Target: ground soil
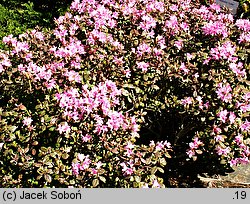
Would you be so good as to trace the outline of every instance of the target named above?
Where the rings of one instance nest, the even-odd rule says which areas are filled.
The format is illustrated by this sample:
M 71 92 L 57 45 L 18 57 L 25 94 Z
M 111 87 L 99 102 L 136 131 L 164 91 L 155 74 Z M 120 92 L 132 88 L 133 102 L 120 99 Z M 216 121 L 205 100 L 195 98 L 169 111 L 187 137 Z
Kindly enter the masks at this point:
M 202 182 L 204 187 L 211 188 L 249 188 L 250 186 L 250 164 L 246 165 L 243 165 L 232 168 L 234 169 L 234 172 L 230 173 L 226 174 L 228 175 L 222 176 L 218 175 L 213 177 L 199 176 L 198 175 L 198 179 Z

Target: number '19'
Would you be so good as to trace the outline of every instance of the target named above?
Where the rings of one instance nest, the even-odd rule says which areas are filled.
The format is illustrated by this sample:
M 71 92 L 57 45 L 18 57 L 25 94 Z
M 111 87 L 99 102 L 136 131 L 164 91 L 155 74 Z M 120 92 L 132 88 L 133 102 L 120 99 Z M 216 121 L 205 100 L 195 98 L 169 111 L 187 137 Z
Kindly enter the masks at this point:
M 235 192 L 236 198 L 237 199 L 246 199 L 246 191 L 237 191 Z

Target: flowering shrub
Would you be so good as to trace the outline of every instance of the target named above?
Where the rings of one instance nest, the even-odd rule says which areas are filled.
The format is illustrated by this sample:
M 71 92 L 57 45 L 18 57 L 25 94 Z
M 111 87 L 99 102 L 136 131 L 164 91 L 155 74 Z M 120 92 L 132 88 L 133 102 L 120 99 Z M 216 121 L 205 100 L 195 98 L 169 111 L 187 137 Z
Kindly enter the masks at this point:
M 156 172 L 163 173 L 171 143 L 174 151 L 173 155 L 186 162 L 187 158 L 195 160 L 199 157 L 202 161 L 219 160 L 224 166 L 249 163 L 249 143 L 248 134 L 250 129 L 249 114 L 250 106 L 249 102 L 250 94 L 248 86 L 249 64 L 249 43 L 250 21 L 241 19 L 234 20 L 233 16 L 215 4 L 204 6 L 189 0 L 163 2 L 154 0 L 94 1 L 76 0 L 71 3 L 71 11 L 55 20 L 56 28 L 51 32 L 46 33 L 35 30 L 16 37 L 8 36 L 2 39 L 10 49 L 0 54 L 1 93 L 1 128 L 2 162 L 5 166 L 1 168 L 3 185 L 36 186 L 54 186 L 58 185 L 80 187 L 162 187 L 164 181 Z M 152 139 L 148 147 L 144 145 Z M 12 178 L 15 182 L 9 183 Z
M 123 92 L 110 80 L 97 80 L 92 85 L 87 78 L 85 80 L 77 71 L 66 69 L 68 63 L 78 63 L 66 56 L 58 62 L 58 55 L 48 42 L 53 42 L 53 34 L 33 30 L 19 36 L 20 41 L 12 36 L 5 37 L 3 41 L 12 48 L 11 52 L 1 52 L 1 67 L 2 85 L 1 100 L 5 105 L 1 107 L 1 154 L 3 155 L 1 171 L 1 179 L 3 186 L 10 187 L 45 187 L 60 186 L 89 187 L 164 187 L 163 180 L 155 172 L 164 172 L 163 168 L 166 164 L 166 158 L 170 157 L 168 152 L 171 148 L 169 142 L 151 142 L 149 146 L 135 144 L 139 129 L 137 118 L 143 117 L 139 112 L 132 115 L 121 106 L 120 101 Z M 79 45 L 75 55 L 84 53 L 84 47 Z M 45 51 L 50 49 L 50 53 Z

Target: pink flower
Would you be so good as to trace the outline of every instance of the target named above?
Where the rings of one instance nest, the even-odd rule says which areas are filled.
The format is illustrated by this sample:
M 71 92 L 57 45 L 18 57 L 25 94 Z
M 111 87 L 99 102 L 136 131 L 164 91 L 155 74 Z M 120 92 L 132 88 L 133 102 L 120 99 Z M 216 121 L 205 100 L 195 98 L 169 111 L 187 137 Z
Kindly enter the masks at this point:
M 144 188 L 149 188 L 148 184 L 146 183 L 141 187 Z
M 103 133 L 109 132 L 108 131 L 108 126 L 106 125 L 95 125 L 95 128 L 94 133 L 98 133 L 96 134 L 101 135 Z
M 184 29 L 183 30 L 183 31 L 188 32 L 189 30 L 189 25 L 187 23 L 183 22 L 180 24 L 180 28 Z
M 218 98 L 219 98 L 223 101 L 227 103 L 231 102 L 232 98 L 232 94 L 230 93 L 232 90 L 232 89 L 229 83 L 227 83 L 223 85 L 223 83 L 219 83 L 218 87 L 216 91 L 216 92 L 218 96 Z
M 156 148 L 155 146 L 156 151 L 159 151 L 163 149 L 164 147 L 164 146 L 163 142 L 157 142 Z
M 165 37 L 160 35 L 157 35 L 156 39 L 157 43 L 160 47 L 161 51 L 162 50 L 167 47 L 166 44 Z
M 249 19 L 237 19 L 235 24 L 237 27 L 245 32 L 249 32 L 250 30 L 250 23 Z
M 71 129 L 71 128 L 68 124 L 67 122 L 64 122 L 62 126 L 60 123 L 57 130 L 59 131 L 60 135 L 61 134 L 65 132 L 65 133 L 69 133 Z
M 240 110 L 244 113 L 248 111 L 250 111 L 250 104 L 244 105 L 243 103 L 240 107 Z
M 148 44 L 144 43 L 143 43 L 139 45 L 137 49 L 137 52 L 139 56 L 142 56 L 143 53 L 150 53 L 151 52 L 151 48 Z
M 4 71 L 3 67 L 0 63 L 0 73 Z
M 164 144 L 164 146 L 168 147 L 166 148 L 171 148 L 171 143 L 167 141 L 166 141 L 162 144 Z
M 136 62 L 139 69 L 142 69 L 143 72 L 146 72 L 148 67 L 149 67 L 149 64 L 144 62 Z
M 0 143 L 0 152 L 2 148 L 4 144 L 5 143 Z
M 133 144 L 129 141 L 125 147 L 125 149 L 132 149 L 136 146 Z
M 230 112 L 229 118 L 230 124 L 233 124 L 235 122 L 236 116 L 234 113 L 235 112 Z
M 95 169 L 93 168 L 92 167 L 91 172 L 93 175 L 97 175 L 98 173 L 99 172 Z
M 219 12 L 221 11 L 220 7 L 221 6 L 215 3 L 214 3 L 210 5 L 210 8 L 218 13 Z
M 243 142 L 243 136 L 240 134 L 237 135 L 237 137 L 236 135 L 234 140 L 238 146 L 240 144 Z
M 215 138 L 216 143 L 217 142 L 222 141 L 220 142 L 224 142 L 224 138 L 220 135 L 216 135 Z
M 221 128 L 217 127 L 219 126 L 214 125 L 213 128 L 213 133 L 216 134 L 220 134 L 222 132 Z
M 151 147 L 155 147 L 155 142 L 152 140 L 151 139 L 149 146 Z
M 72 170 L 74 175 L 79 175 L 79 171 L 80 165 L 79 163 L 72 163 Z
M 191 97 L 186 97 L 186 98 L 181 100 L 182 105 L 189 105 L 193 103 L 193 101 Z
M 132 130 L 131 131 L 135 133 L 139 131 L 139 126 L 136 121 L 136 119 L 134 116 L 130 118 L 131 122 L 130 123 L 130 127 L 128 127 Z
M 144 15 L 143 17 L 142 15 L 142 20 L 144 21 L 140 22 L 139 27 L 144 30 L 148 31 L 149 29 L 157 27 L 156 26 L 156 22 L 152 16 L 148 15 Z
M 240 127 L 241 130 L 244 131 L 248 132 L 250 129 L 250 122 L 247 120 L 241 124 Z
M 175 46 L 179 49 L 177 50 L 181 50 L 181 49 L 183 46 L 183 40 L 177 40 L 179 41 L 175 41 L 174 46 Z
M 132 157 L 130 156 L 134 154 L 134 153 L 132 149 L 126 149 L 126 152 L 124 154 L 129 157 Z
M 107 24 L 111 29 L 116 27 L 117 25 L 117 21 L 113 19 L 110 19 Z
M 188 53 L 186 53 L 187 59 L 188 60 L 190 60 L 194 58 L 194 56 L 192 54 Z
M 232 159 L 229 163 L 231 167 L 234 166 L 236 166 L 238 164 L 237 159 Z
M 220 120 L 224 123 L 225 123 L 227 119 L 228 111 L 226 110 L 222 110 L 224 111 L 220 111 L 217 115 L 218 115 Z
M 100 169 L 102 165 L 103 165 L 101 161 L 100 161 L 96 163 L 96 169 Z
M 229 64 L 229 68 L 237 75 L 235 76 L 245 77 L 246 75 L 246 71 L 247 70 L 243 69 L 243 65 L 240 63 L 237 64 L 233 62 Z
M 131 74 L 131 73 L 130 69 L 126 69 L 125 68 L 124 73 L 127 78 L 130 78 Z
M 191 149 L 186 152 L 189 158 L 192 158 L 195 154 L 194 150 Z
M 30 126 L 32 121 L 34 121 L 30 118 L 32 117 L 24 117 L 24 120 L 22 121 L 24 125 L 29 126 Z
M 158 1 L 154 1 L 154 8 L 158 10 L 159 12 L 163 13 L 164 11 L 164 6 L 165 6 L 164 2 Z
M 248 162 L 250 162 L 248 157 L 244 157 L 242 158 L 238 158 L 238 161 L 239 163 L 245 165 L 250 163 Z
M 246 102 L 247 101 L 250 99 L 250 92 L 248 92 L 244 94 L 243 98 Z
M 226 38 L 228 36 L 228 32 L 226 27 L 225 24 L 219 21 L 217 22 L 209 21 L 202 29 L 205 35 L 209 35 L 213 36 L 220 35 L 224 38 Z
M 45 85 L 46 86 L 48 90 L 50 90 L 56 87 L 56 81 L 53 79 L 49 81 L 49 83 L 46 82 Z
M 6 44 L 11 43 L 12 40 L 14 39 L 12 34 L 4 37 L 3 37 L 2 41 Z
M 117 58 L 117 56 L 114 56 L 113 62 L 117 65 L 118 65 L 118 66 L 123 64 L 124 63 L 123 58 L 124 57 Z
M 174 5 L 171 5 L 169 9 L 172 11 L 178 11 L 179 8 L 178 7 L 175 3 Z
M 225 42 L 220 46 L 214 47 L 216 48 L 211 48 L 210 52 L 211 56 L 211 58 L 215 60 L 219 60 L 223 59 L 227 60 L 231 62 L 232 62 L 236 59 L 232 56 L 235 54 L 236 48 L 232 43 L 231 41 L 227 41 Z
M 123 168 L 122 170 L 124 173 L 124 175 L 131 175 L 135 172 L 134 171 L 132 167 L 134 165 L 131 165 L 131 163 L 129 168 L 124 162 L 120 164 Z
M 189 157 L 190 158 L 194 156 L 195 154 L 195 150 L 197 149 L 202 145 L 204 144 L 198 139 L 200 138 L 196 137 L 193 139 L 193 142 L 190 142 L 189 145 L 190 149 L 186 152 Z
M 78 157 L 79 161 L 83 162 L 81 161 L 83 161 L 85 157 L 84 154 L 78 154 Z
M 171 34 L 175 34 L 178 33 L 179 29 L 179 25 L 177 17 L 175 15 L 171 15 L 170 18 L 170 20 L 165 21 L 165 27 L 170 29 L 172 31 Z
M 180 70 L 184 72 L 184 74 L 188 74 L 190 70 L 188 69 L 184 63 L 181 63 Z
M 82 138 L 83 142 L 87 142 L 91 140 L 92 138 L 92 136 L 88 134 L 84 135 L 86 136 L 82 136 Z
M 88 169 L 91 163 L 91 160 L 89 159 L 89 155 L 85 156 L 84 156 L 81 158 L 85 160 L 80 164 L 79 170 L 80 168 L 80 170 L 84 170 Z
M 240 44 L 241 43 L 246 43 L 250 42 L 250 33 L 249 32 L 247 33 L 241 33 L 238 40 Z
M 230 150 L 230 147 L 222 148 L 218 145 L 216 148 L 217 154 L 220 155 L 227 156 L 230 152 L 231 148 Z
M 154 179 L 153 183 L 152 188 L 160 188 L 161 186 L 156 179 L 155 181 Z

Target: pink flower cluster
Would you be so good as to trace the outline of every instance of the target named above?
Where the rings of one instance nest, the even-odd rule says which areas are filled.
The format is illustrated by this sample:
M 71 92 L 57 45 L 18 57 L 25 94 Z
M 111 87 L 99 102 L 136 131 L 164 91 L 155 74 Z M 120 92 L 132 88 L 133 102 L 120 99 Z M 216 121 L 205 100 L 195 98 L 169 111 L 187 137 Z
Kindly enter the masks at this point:
M 124 131 L 129 130 L 136 133 L 139 129 L 139 127 L 136 123 L 136 119 L 133 117 L 124 116 L 122 112 L 111 110 L 119 104 L 119 99 L 117 98 L 121 95 L 121 91 L 117 89 L 117 88 L 114 82 L 108 80 L 103 83 L 100 83 L 96 86 L 89 90 L 88 86 L 84 85 L 80 93 L 76 88 L 72 88 L 60 94 L 56 94 L 56 99 L 58 100 L 59 104 L 63 111 L 64 116 L 69 120 L 73 119 L 75 122 L 84 120 L 88 117 L 92 116 L 95 122 L 95 127 L 94 132 L 99 135 L 108 131 L 116 131 L 121 127 Z M 94 113 L 94 116 L 90 113 Z
M 201 96 L 197 96 L 196 99 L 196 100 L 198 103 L 199 109 L 203 110 L 204 109 L 208 109 L 209 107 L 209 101 L 203 102 L 205 101 L 203 101 Z
M 11 63 L 9 58 L 8 55 L 5 54 L 0 52 L 0 74 L 2 72 L 7 68 L 11 66 Z
M 182 71 L 186 76 L 190 71 L 186 66 L 185 63 L 182 62 L 179 68 L 181 72 Z
M 205 35 L 212 35 L 210 36 L 222 35 L 224 39 L 225 38 L 228 36 L 228 32 L 226 27 L 223 22 L 217 21 L 219 22 L 215 22 L 211 21 L 209 22 L 203 27 L 203 31 Z
M 235 74 L 239 79 L 247 77 L 246 76 L 246 71 L 243 67 L 243 63 L 240 62 L 237 64 L 233 62 L 229 64 L 229 67 Z
M 154 141 L 150 141 L 150 142 L 149 146 L 154 148 L 155 151 L 160 151 L 164 149 L 165 148 L 170 149 L 171 148 L 171 144 L 167 141 L 156 142 L 156 144 Z
M 203 142 L 200 141 L 198 137 L 196 137 L 192 140 L 194 141 L 189 143 L 189 147 L 190 147 L 187 152 L 186 152 L 189 157 L 190 158 L 194 157 L 196 155 L 196 151 L 202 146 L 203 146 Z
M 220 118 L 218 119 L 224 123 L 228 122 L 226 121 L 229 120 L 230 124 L 233 124 L 235 122 L 236 116 L 234 112 L 230 112 L 226 110 L 223 110 L 221 111 L 216 115 Z
M 240 110 L 239 111 L 242 113 L 245 113 L 250 111 L 250 92 L 247 92 L 242 96 L 242 100 L 238 100 L 236 104 L 236 108 Z
M 89 169 L 89 168 L 92 162 L 90 158 L 89 160 L 89 155 L 85 156 L 84 154 L 78 154 L 78 160 L 79 162 L 74 163 L 73 161 L 72 166 L 72 170 L 74 175 L 78 175 L 79 174 L 79 170 L 84 171 L 90 170 Z
M 230 164 L 231 166 L 235 166 L 239 164 L 249 164 L 250 160 L 249 161 L 250 151 L 249 146 L 248 146 L 244 143 L 244 139 L 243 135 L 239 134 L 236 137 L 235 135 L 234 141 L 236 145 L 240 148 L 240 157 L 237 157 L 233 159 L 231 159 Z
M 238 38 L 239 43 L 249 43 L 250 41 L 250 20 L 248 19 L 237 19 L 235 25 L 243 32 L 240 35 L 239 40 Z
M 181 104 L 187 106 L 185 105 L 189 105 L 193 103 L 193 98 L 191 97 L 186 97 L 185 99 L 181 99 Z
M 58 127 L 57 131 L 58 130 L 60 134 L 63 134 L 65 132 L 67 134 L 70 132 L 71 128 L 68 124 L 67 122 L 62 123 L 64 124 L 59 124 Z
M 120 163 L 121 168 L 122 166 L 122 171 L 124 174 L 124 176 L 127 176 L 132 175 L 135 170 L 133 160 L 129 160 L 131 161 L 125 163 L 125 162 Z
M 216 48 L 211 48 L 210 52 L 211 58 L 207 59 L 209 60 L 212 59 L 216 60 L 220 60 L 222 59 L 230 61 L 228 62 L 233 62 L 238 59 L 232 55 L 234 55 L 236 51 L 236 47 L 230 41 L 226 41 L 220 46 L 214 47 Z
M 218 98 L 227 103 L 230 103 L 232 100 L 232 94 L 230 93 L 232 90 L 232 89 L 229 83 L 221 83 L 223 82 L 219 83 L 216 91 Z
M 250 132 L 250 122 L 247 120 L 243 122 L 242 123 L 240 126 L 240 130 L 243 132 Z
M 235 25 L 240 29 L 245 32 L 249 32 L 250 30 L 250 23 L 249 19 L 237 19 Z
M 33 121 L 31 117 L 25 117 L 23 120 L 23 124 L 26 126 L 30 126 L 32 122 Z
M 232 148 L 228 147 L 223 148 L 219 145 L 218 144 L 215 150 L 217 151 L 217 154 L 221 156 L 221 155 L 226 156 L 230 153 L 231 149 Z

